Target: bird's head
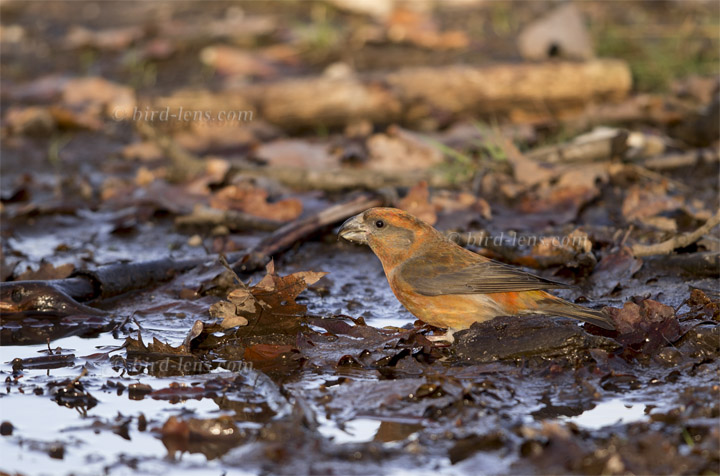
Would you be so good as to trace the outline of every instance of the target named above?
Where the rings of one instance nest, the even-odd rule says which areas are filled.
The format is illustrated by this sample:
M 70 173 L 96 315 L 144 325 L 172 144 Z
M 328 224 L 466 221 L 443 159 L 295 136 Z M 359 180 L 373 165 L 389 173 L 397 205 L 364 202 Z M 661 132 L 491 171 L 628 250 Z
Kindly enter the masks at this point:
M 359 244 L 367 244 L 384 264 L 392 266 L 402 261 L 413 253 L 419 244 L 423 243 L 430 239 L 442 237 L 433 227 L 410 214 L 395 208 L 371 208 L 345 221 L 339 231 L 338 236 L 348 241 Z

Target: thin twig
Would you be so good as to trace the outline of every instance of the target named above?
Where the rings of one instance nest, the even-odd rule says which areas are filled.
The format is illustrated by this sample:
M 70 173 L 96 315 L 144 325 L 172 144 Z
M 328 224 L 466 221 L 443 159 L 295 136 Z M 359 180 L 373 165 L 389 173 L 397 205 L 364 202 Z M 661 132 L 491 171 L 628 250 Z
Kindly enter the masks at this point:
M 248 286 L 244 283 L 228 262 L 224 254 L 221 253 L 218 260 L 223 267 L 232 274 L 232 275 L 241 287 L 247 290 Z
M 642 257 L 656 255 L 663 255 L 672 253 L 676 249 L 686 247 L 694 243 L 720 223 L 720 210 L 714 216 L 707 220 L 705 224 L 697 229 L 693 232 L 675 236 L 670 239 L 663 242 L 651 245 L 634 244 L 632 248 L 633 255 L 636 257 Z

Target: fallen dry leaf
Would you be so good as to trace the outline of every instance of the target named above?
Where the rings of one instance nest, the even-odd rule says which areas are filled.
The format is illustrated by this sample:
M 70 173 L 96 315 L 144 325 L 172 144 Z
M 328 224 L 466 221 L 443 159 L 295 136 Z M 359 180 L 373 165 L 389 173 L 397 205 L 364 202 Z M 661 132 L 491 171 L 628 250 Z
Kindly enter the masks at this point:
M 720 301 L 716 299 L 714 300 L 710 298 L 700 289 L 693 289 L 690 296 L 687 301 L 687 305 L 690 307 L 692 313 L 703 316 L 707 319 L 712 319 L 720 322 Z
M 154 161 L 162 159 L 164 155 L 163 151 L 160 148 L 155 142 L 147 141 L 142 142 L 138 142 L 130 144 L 124 147 L 121 152 L 121 156 L 126 159 L 134 160 L 138 160 L 143 162 Z
M 270 261 L 267 266 L 267 273 L 260 282 L 249 288 L 243 283 L 228 293 L 226 301 L 220 301 L 212 305 L 209 311 L 211 316 L 223 319 L 221 326 L 227 328 L 247 325 L 250 319 L 259 319 L 263 312 L 280 316 L 302 316 L 306 311 L 306 306 L 295 303 L 295 298 L 304 290 L 327 274 L 326 272 L 314 272 L 310 271 L 298 272 L 282 277 L 275 273 L 274 262 Z
M 530 187 L 548 181 L 556 176 L 558 172 L 556 167 L 549 164 L 542 164 L 529 158 L 518 149 L 510 139 L 502 135 L 499 131 L 494 130 L 488 139 L 504 151 L 508 161 L 511 165 L 513 169 L 513 175 L 516 181 L 521 184 Z
M 221 327 L 225 328 L 229 328 L 248 325 L 248 321 L 245 317 L 237 315 L 237 306 L 231 302 L 227 301 L 219 301 L 210 306 L 209 311 L 210 316 L 217 319 L 222 319 Z M 254 299 L 252 302 L 254 311 Z
M 370 157 L 366 164 L 369 169 L 383 171 L 399 171 L 422 170 L 442 163 L 444 159 L 442 152 L 418 135 L 395 126 L 388 127 L 387 134 L 376 134 L 367 139 L 367 147 Z
M 639 185 L 633 185 L 627 192 L 622 205 L 622 211 L 623 215 L 627 221 L 640 221 L 657 215 L 663 212 L 675 210 L 682 207 L 683 203 L 678 199 L 669 195 L 667 183 L 654 183 L 647 186 Z
M 393 10 L 386 22 L 387 35 L 390 40 L 396 42 L 408 42 L 427 48 L 444 50 L 448 49 L 465 48 L 469 43 L 468 37 L 464 32 L 457 30 L 441 32 L 433 18 L 428 12 L 401 7 Z
M 111 200 L 132 194 L 135 188 L 129 181 L 116 177 L 111 176 L 104 180 L 100 188 L 100 197 L 103 202 Z
M 211 207 L 222 210 L 238 210 L 262 218 L 278 221 L 289 221 L 298 217 L 302 212 L 303 206 L 301 201 L 295 198 L 280 200 L 272 203 L 268 203 L 268 191 L 248 183 L 242 183 L 237 185 L 230 185 L 221 189 L 210 198 Z
M 227 296 L 227 301 L 219 301 L 211 306 L 209 312 L 212 317 L 224 319 L 220 325 L 224 328 L 228 328 L 248 325 L 248 320 L 238 313 L 250 314 L 252 315 L 259 311 L 260 305 L 247 287 L 241 286 L 231 291 Z
M 672 85 L 672 89 L 675 95 L 679 97 L 690 97 L 697 101 L 699 104 L 704 105 L 711 103 L 714 96 L 720 87 L 720 81 L 717 76 L 710 76 L 708 77 L 696 75 L 691 75 L 674 81 Z
M 610 293 L 622 283 L 628 281 L 642 266 L 642 260 L 635 258 L 630 247 L 623 246 L 618 249 L 604 255 L 594 270 L 590 278 L 590 283 L 592 287 L 592 295 L 597 298 L 602 297 Z
M 282 355 L 293 351 L 294 347 L 289 345 L 260 344 L 256 344 L 245 349 L 243 357 L 245 360 L 256 363 L 263 361 L 275 359 Z
M 173 355 L 179 356 L 192 357 L 192 355 L 189 351 L 188 346 L 184 343 L 176 347 L 161 341 L 154 337 L 152 342 L 148 344 L 144 343 L 139 330 L 137 339 L 130 337 L 126 337 L 126 346 L 128 358 L 135 360 L 140 360 L 151 361 L 156 360 L 155 357 Z
M 155 38 L 146 42 L 141 48 L 139 56 L 139 60 L 165 60 L 171 57 L 176 52 L 177 48 L 175 44 L 167 39 L 163 38 Z
M 330 0 L 328 3 L 341 10 L 359 14 L 368 15 L 380 20 L 386 20 L 391 14 L 393 12 L 394 0 Z
M 609 167 L 607 163 L 592 163 L 577 165 L 572 165 L 565 168 L 562 171 L 556 185 L 558 187 L 582 186 L 591 189 L 596 189 L 598 183 L 603 184 L 609 182 Z
M 258 54 L 249 50 L 242 49 L 223 45 L 217 45 L 204 48 L 200 53 L 200 58 L 203 63 L 213 68 L 221 74 L 226 75 L 237 75 L 264 78 L 270 77 L 276 74 L 277 70 L 271 63 Z
M 111 176 L 102 183 L 100 194 L 103 204 L 111 209 L 119 209 L 127 207 L 144 207 L 154 211 L 161 210 L 170 212 L 174 214 L 189 214 L 197 204 L 204 204 L 207 199 L 207 193 L 203 187 L 207 188 L 207 182 L 198 184 L 193 182 L 183 185 L 172 185 L 157 177 L 163 172 L 159 168 L 156 173 L 150 172 L 154 179 L 142 187 L 128 181 Z M 139 175 L 140 182 L 145 183 L 151 176 L 143 172 Z M 206 176 L 202 179 L 207 181 Z
M 94 131 L 102 129 L 103 125 L 101 118 L 103 113 L 101 108 L 97 104 L 79 105 L 67 105 L 62 104 L 58 105 L 51 105 L 48 109 L 53 119 L 60 128 L 73 129 L 86 129 Z
M 179 419 L 175 416 L 171 416 L 163 425 L 161 432 L 164 437 L 178 438 L 184 440 L 189 440 L 190 433 L 190 429 L 188 423 Z
M 650 354 L 674 341 L 680 334 L 680 327 L 673 308 L 649 299 L 644 299 L 639 305 L 633 302 L 627 302 L 622 309 L 606 308 L 614 321 L 619 334 L 616 340 L 627 346 L 642 353 Z
M 3 98 L 19 102 L 30 102 L 40 104 L 52 102 L 60 97 L 64 88 L 68 81 L 67 77 L 56 74 L 51 74 L 26 83 L 20 84 L 7 88 L 4 94 Z
M 221 416 L 217 418 L 205 419 L 192 418 L 184 420 L 171 416 L 163 425 L 161 431 L 162 442 L 166 447 L 168 452 L 172 455 L 176 452 L 196 452 L 210 444 L 213 449 L 212 457 L 217 457 L 227 452 L 245 438 L 245 432 L 239 430 L 231 416 Z M 181 390 L 172 390 L 179 394 L 175 398 L 179 401 L 189 397 L 183 396 Z
M 76 107 L 89 108 L 116 120 L 131 118 L 136 106 L 135 94 L 132 88 L 115 83 L 99 77 L 85 77 L 67 80 L 63 87 L 62 98 L 65 104 Z
M 239 123 L 235 121 L 216 122 L 194 121 L 188 129 L 183 129 L 174 134 L 174 138 L 178 145 L 189 151 L 199 154 L 203 154 L 214 151 L 247 150 L 257 139 L 253 127 L 238 127 Z
M 56 124 L 52 114 L 47 108 L 38 106 L 31 106 L 29 107 L 9 107 L 5 115 L 4 122 L 12 133 L 36 136 L 47 136 L 51 134 L 55 128 Z
M 244 288 L 238 288 L 230 292 L 227 297 L 228 301 L 235 305 L 238 311 L 247 312 L 255 312 L 257 309 L 257 302 L 249 289 L 242 287 Z
M 225 159 L 213 157 L 205 157 L 205 170 L 203 174 L 182 185 L 182 188 L 189 194 L 196 196 L 209 196 L 210 192 L 211 184 L 218 184 L 224 181 L 226 175 L 230 168 L 230 163 Z M 202 203 L 205 203 L 203 199 Z
M 62 265 L 56 266 L 49 262 L 43 261 L 37 270 L 33 270 L 28 267 L 27 270 L 19 275 L 16 280 L 20 281 L 31 280 L 44 280 L 63 279 L 68 277 L 76 269 L 72 263 L 67 263 Z
M 306 310 L 306 306 L 295 303 L 295 298 L 310 285 L 314 284 L 320 279 L 328 273 L 326 272 L 315 272 L 309 271 L 299 272 L 283 277 L 278 276 L 275 272 L 274 266 L 274 262 L 270 261 L 267 266 L 267 274 L 257 285 L 252 288 L 252 292 L 255 297 L 269 306 L 273 313 L 287 315 L 302 315 Z
M 257 49 L 257 51 L 261 56 L 270 60 L 292 66 L 296 66 L 301 64 L 300 52 L 297 47 L 287 44 L 276 44 Z
M 151 170 L 144 166 L 141 166 L 136 173 L 135 180 L 135 184 L 141 187 L 147 186 L 155 180 L 159 178 L 164 178 L 166 175 L 166 168 L 160 168 Z
M 409 190 L 408 194 L 398 202 L 398 208 L 404 210 L 431 225 L 435 224 L 437 220 L 437 216 L 435 206 L 430 203 L 428 185 L 426 181 L 421 181 Z
M 484 199 L 467 192 L 454 192 L 439 190 L 435 190 L 431 199 L 431 202 L 439 214 L 436 224 L 440 229 L 449 230 L 467 229 L 474 223 L 478 223 L 484 220 L 488 221 L 492 220 L 492 211 L 489 203 Z
M 208 39 L 231 38 L 236 41 L 240 39 L 255 40 L 257 36 L 270 34 L 278 28 L 278 20 L 275 16 L 265 15 L 251 15 L 240 9 L 228 9 L 226 16 L 219 19 L 198 22 L 193 19 L 172 19 L 158 23 L 158 36 L 189 43 L 204 41 Z
M 268 163 L 268 165 L 278 167 L 295 167 L 313 169 L 321 169 L 326 170 L 339 167 L 338 161 L 330 152 L 327 144 L 310 142 L 311 141 L 300 139 L 280 139 L 274 141 L 268 142 L 258 146 L 254 153 L 255 157 Z
M 599 189 L 595 187 L 588 187 L 584 185 L 572 185 L 561 187 L 552 187 L 524 195 L 518 207 L 518 211 L 528 215 L 528 220 L 534 221 L 537 227 L 541 223 L 547 223 L 561 225 L 575 220 L 580 209 L 599 194 Z
M 70 48 L 92 47 L 100 50 L 115 51 L 121 51 L 128 47 L 135 41 L 141 39 L 144 35 L 144 29 L 140 26 L 131 26 L 97 31 L 93 31 L 81 26 L 73 26 L 65 39 L 66 44 Z
M 152 391 L 147 396 L 155 400 L 166 400 L 175 403 L 193 398 L 202 399 L 205 395 L 205 389 L 201 387 L 194 387 L 173 382 L 166 388 Z
M 566 236 L 567 240 L 563 240 L 559 242 L 557 238 L 553 238 L 543 237 L 538 244 L 533 247 L 533 254 L 545 256 L 550 256 L 559 254 L 564 255 L 573 256 L 577 253 L 587 253 L 591 251 L 592 247 L 592 243 L 589 239 L 588 234 L 580 229 L 576 229 Z

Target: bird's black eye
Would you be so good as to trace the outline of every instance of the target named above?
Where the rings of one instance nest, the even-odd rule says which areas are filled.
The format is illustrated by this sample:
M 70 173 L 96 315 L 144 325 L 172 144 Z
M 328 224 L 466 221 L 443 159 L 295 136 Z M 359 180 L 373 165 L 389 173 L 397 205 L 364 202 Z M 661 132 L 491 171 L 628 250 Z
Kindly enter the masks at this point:
M 385 224 L 384 221 L 380 220 L 377 220 L 375 223 L 376 228 L 383 228 Z

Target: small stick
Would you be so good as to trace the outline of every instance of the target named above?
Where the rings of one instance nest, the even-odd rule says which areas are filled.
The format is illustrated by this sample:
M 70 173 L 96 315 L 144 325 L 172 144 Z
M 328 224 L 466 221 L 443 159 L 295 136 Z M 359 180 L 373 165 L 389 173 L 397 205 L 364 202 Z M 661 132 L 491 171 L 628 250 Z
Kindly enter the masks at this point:
M 220 254 L 219 259 L 220 264 L 227 270 L 230 272 L 241 287 L 247 290 L 248 289 L 248 285 L 242 281 L 242 280 L 228 262 L 224 254 Z
M 682 248 L 694 243 L 720 223 L 720 210 L 714 216 L 707 220 L 705 224 L 697 229 L 693 232 L 675 236 L 670 239 L 660 243 L 649 245 L 634 244 L 632 248 L 633 255 L 636 257 L 642 257 L 656 255 L 664 255 L 672 253 L 675 249 Z

